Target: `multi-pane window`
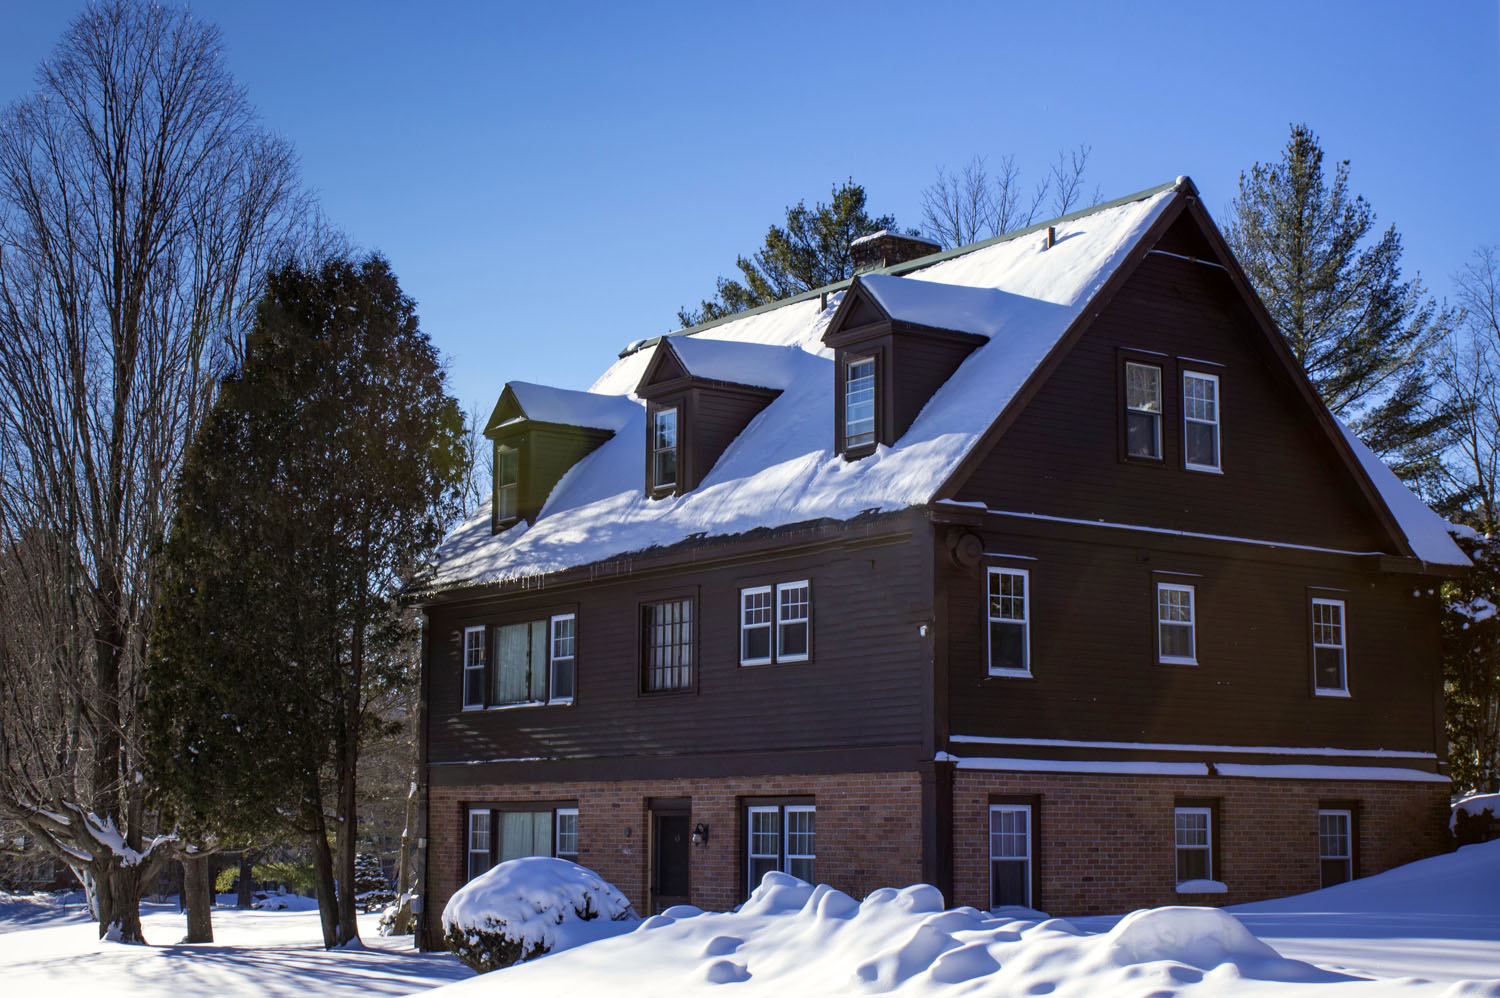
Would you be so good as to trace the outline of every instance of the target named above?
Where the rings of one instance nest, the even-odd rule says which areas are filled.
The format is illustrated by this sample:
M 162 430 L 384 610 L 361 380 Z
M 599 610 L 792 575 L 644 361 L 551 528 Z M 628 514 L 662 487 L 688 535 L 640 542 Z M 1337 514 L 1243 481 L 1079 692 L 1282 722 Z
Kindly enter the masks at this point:
M 518 451 L 512 447 L 497 445 L 494 454 L 494 488 L 495 516 L 498 521 L 514 519 L 518 514 Z
M 490 868 L 491 864 L 491 810 L 470 810 L 468 817 L 468 843 L 467 847 L 468 863 L 468 879 L 472 879 Z
M 1345 604 L 1342 600 L 1312 599 L 1312 638 L 1315 693 L 1322 695 L 1347 695 Z
M 485 703 L 484 679 L 485 663 L 485 643 L 486 629 L 480 626 L 466 628 L 464 632 L 463 665 L 463 708 L 483 707 Z
M 1029 654 L 1028 573 L 1022 569 L 990 568 L 988 572 L 988 610 L 989 670 L 990 674 L 1029 674 L 1030 667 Z
M 509 704 L 543 702 L 546 698 L 547 668 L 547 623 L 544 619 L 503 625 L 495 629 L 496 656 L 491 697 L 491 704 Z
M 1127 362 L 1125 366 L 1126 410 L 1125 418 L 1126 452 L 1128 456 L 1158 459 L 1162 457 L 1162 374 L 1159 366 Z
M 576 860 L 578 851 L 578 809 L 574 807 L 534 810 L 524 807 L 489 806 L 470 808 L 468 812 L 467 868 L 469 880 L 498 863 L 531 856 L 555 856 Z
M 571 704 L 574 694 L 576 655 L 576 616 L 569 613 L 541 619 L 505 624 L 489 630 L 483 627 L 468 627 L 464 633 L 464 708 L 470 708 L 550 703 Z M 486 648 L 489 633 L 493 633 L 493 649 Z
M 844 445 L 847 450 L 875 443 L 875 358 L 859 358 L 848 361 L 846 368 L 844 411 Z
M 1176 882 L 1182 884 L 1190 881 L 1213 880 L 1212 809 L 1207 807 L 1177 807 L 1174 812 L 1176 867 Z
M 811 607 L 810 584 L 807 580 L 769 585 L 740 590 L 741 665 L 755 665 L 775 662 L 805 662 L 810 657 L 810 617 Z
M 1321 886 L 1329 887 L 1352 879 L 1352 814 L 1350 810 L 1336 809 L 1327 809 L 1318 811 L 1318 833 Z
M 1195 649 L 1195 627 L 1194 590 L 1192 586 L 1167 583 L 1157 583 L 1158 657 L 1161 663 L 1196 664 Z
M 578 854 L 578 810 L 574 808 L 559 808 L 555 813 L 555 839 L 554 856 L 577 862 Z
M 994 908 L 1010 905 L 1032 907 L 1032 810 L 1030 805 L 1006 805 L 990 806 L 989 850 L 990 856 L 990 907 Z
M 643 688 L 647 693 L 691 688 L 692 682 L 693 638 L 692 632 L 693 604 L 692 599 L 678 599 L 642 605 L 641 638 L 642 650 Z
M 576 654 L 576 616 L 570 613 L 552 617 L 550 621 L 551 632 L 550 645 L 550 689 L 549 701 L 555 703 L 569 703 L 573 701 Z
M 746 861 L 747 893 L 753 891 L 767 872 L 780 870 L 807 882 L 813 883 L 816 849 L 816 809 L 812 804 L 768 804 L 748 806 L 746 811 L 747 847 Z
M 1185 466 L 1190 469 L 1216 471 L 1220 469 L 1219 398 L 1219 377 L 1212 375 L 1185 371 L 1183 378 L 1184 456 Z
M 661 408 L 653 411 L 651 419 L 651 464 L 652 476 L 651 485 L 653 489 L 662 489 L 676 486 L 677 475 L 678 412 L 676 408 Z

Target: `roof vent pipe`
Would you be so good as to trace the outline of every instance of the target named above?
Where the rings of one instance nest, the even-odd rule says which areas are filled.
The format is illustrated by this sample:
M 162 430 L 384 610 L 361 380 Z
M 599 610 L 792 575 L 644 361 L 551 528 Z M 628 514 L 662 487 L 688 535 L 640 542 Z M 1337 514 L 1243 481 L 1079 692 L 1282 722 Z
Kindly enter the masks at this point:
M 1056 233 L 1055 226 L 1047 226 L 1047 235 L 1044 249 L 1050 249 L 1055 245 L 1056 239 Z

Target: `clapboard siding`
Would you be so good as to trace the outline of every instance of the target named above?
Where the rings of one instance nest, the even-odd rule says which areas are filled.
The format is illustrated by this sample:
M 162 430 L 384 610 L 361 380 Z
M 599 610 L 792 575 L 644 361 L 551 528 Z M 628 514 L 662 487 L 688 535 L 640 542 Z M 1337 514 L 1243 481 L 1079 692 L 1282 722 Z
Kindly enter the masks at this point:
M 1114 300 L 1109 303 L 958 492 L 957 499 L 983 501 L 992 507 L 1090 520 L 1104 520 L 1360 551 L 1398 552 L 1363 493 L 1257 329 L 1222 269 L 1158 254 L 1148 255 Z M 1162 363 L 1164 395 L 1164 459 L 1159 462 L 1123 461 L 1120 442 L 1123 402 L 1118 392 L 1121 350 L 1151 351 L 1165 356 L 1144 358 Z M 1222 475 L 1187 470 L 1182 467 L 1181 380 L 1184 367 L 1220 375 Z
M 930 619 L 930 562 L 925 531 L 893 543 L 806 555 L 784 553 L 771 560 L 637 581 L 628 576 L 588 585 L 526 592 L 463 607 L 430 606 L 430 761 L 617 756 L 856 747 L 921 742 L 931 713 L 920 706 L 930 695 L 930 649 L 918 629 Z M 460 711 L 462 629 L 538 617 L 555 612 L 577 612 L 577 689 L 575 705 Z M 739 588 L 808 579 L 812 587 L 812 662 L 746 667 L 739 666 Z M 696 595 L 698 675 L 695 692 L 639 695 L 639 607 L 642 602 L 687 594 Z
M 753 394 L 705 389 L 695 389 L 689 404 L 688 417 L 691 421 L 693 483 L 694 487 L 707 476 L 730 443 L 737 437 L 754 416 L 762 410 L 773 396 L 769 394 Z
M 1025 738 L 1440 751 L 1435 708 L 1438 639 L 1435 597 L 1412 579 L 1359 569 L 1352 558 L 1328 557 L 1319 564 L 1278 563 L 1274 551 L 1247 557 L 1243 550 L 1207 555 L 1100 542 L 1096 536 L 1067 540 L 984 532 L 985 551 L 1022 557 L 988 562 L 1030 571 L 1032 679 L 989 677 L 986 667 L 985 567 L 965 571 L 944 562 L 941 584 L 947 588 L 950 733 Z M 1329 587 L 1347 604 L 1349 699 L 1313 695 L 1310 657 L 1309 587 Z M 1193 585 L 1196 599 L 1198 665 L 1163 665 L 1155 661 L 1155 582 Z

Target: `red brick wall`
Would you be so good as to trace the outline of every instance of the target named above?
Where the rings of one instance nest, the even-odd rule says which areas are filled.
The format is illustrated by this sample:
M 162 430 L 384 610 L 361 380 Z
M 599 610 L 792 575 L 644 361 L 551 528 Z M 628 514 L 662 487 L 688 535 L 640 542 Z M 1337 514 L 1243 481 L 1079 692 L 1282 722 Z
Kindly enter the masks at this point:
M 1383 781 L 1324 781 L 964 772 L 955 773 L 954 802 L 955 904 L 989 906 L 988 809 L 991 794 L 1039 795 L 1039 906 L 1056 916 L 1125 912 L 1136 908 L 1176 904 L 1224 905 L 1305 892 L 1320 888 L 1316 816 L 1321 801 L 1358 801 L 1356 876 L 1367 876 L 1447 849 L 1448 785 Z M 1229 887 L 1227 894 L 1191 895 L 1176 893 L 1173 809 L 1177 798 L 1216 799 L 1219 830 L 1215 875 Z
M 691 797 L 691 822 L 709 824 L 709 842 L 690 848 L 692 903 L 709 910 L 727 910 L 742 901 L 744 834 L 740 802 L 741 797 L 812 796 L 817 806 L 816 878 L 858 898 L 878 887 L 914 883 L 921 879 L 920 781 L 916 773 L 856 773 L 752 778 L 561 783 L 429 788 L 428 883 L 425 900 L 431 944 L 441 946 L 440 917 L 449 897 L 464 882 L 466 857 L 463 829 L 468 804 L 577 800 L 579 812 L 579 862 L 597 871 L 626 894 L 643 915 L 648 903 L 649 797 Z

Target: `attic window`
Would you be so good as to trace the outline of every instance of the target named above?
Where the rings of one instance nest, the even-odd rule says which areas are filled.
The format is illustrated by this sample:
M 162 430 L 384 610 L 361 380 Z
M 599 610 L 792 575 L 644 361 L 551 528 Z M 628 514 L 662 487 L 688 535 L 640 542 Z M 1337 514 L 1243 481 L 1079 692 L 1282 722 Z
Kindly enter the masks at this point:
M 1162 410 L 1161 368 L 1157 366 L 1128 362 L 1125 366 L 1126 394 L 1126 452 L 1129 457 L 1160 459 L 1162 455 Z
M 495 450 L 494 485 L 494 497 L 496 521 L 502 522 L 514 519 L 518 516 L 518 452 L 515 448 L 507 446 L 497 446 Z
M 653 489 L 667 489 L 675 486 L 677 481 L 677 424 L 678 410 L 674 407 L 656 409 L 652 415 L 651 440 L 652 459 L 651 463 L 652 477 L 651 485 Z
M 845 449 L 850 450 L 875 443 L 875 361 L 873 357 L 853 358 L 847 362 L 845 385 Z

